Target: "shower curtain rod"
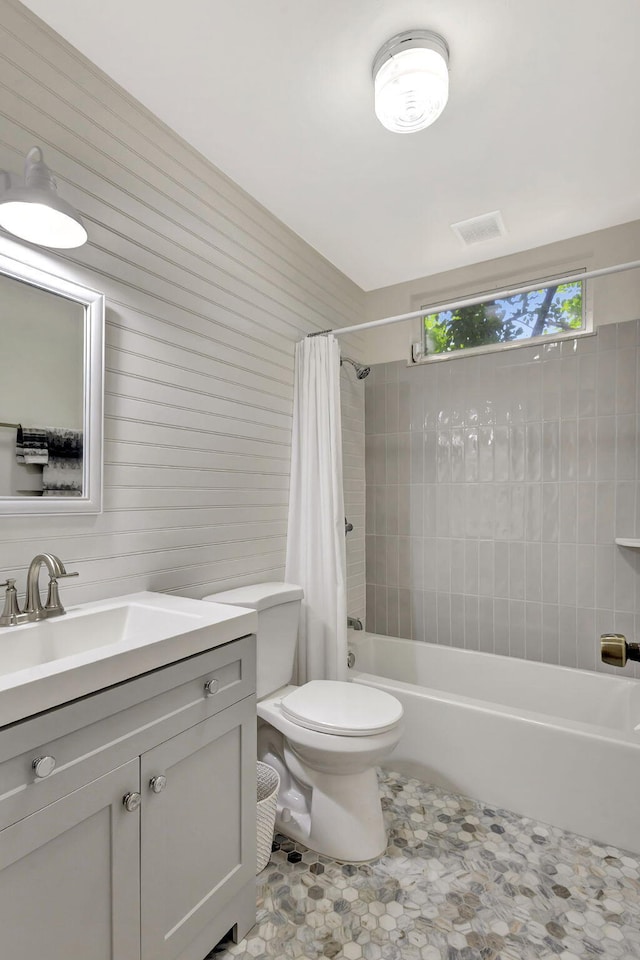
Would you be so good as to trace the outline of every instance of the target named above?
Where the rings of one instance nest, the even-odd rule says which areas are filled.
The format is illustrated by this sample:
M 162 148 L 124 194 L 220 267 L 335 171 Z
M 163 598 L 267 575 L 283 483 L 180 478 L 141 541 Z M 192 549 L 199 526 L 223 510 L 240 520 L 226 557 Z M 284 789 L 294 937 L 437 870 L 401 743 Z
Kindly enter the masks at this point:
M 503 299 L 523 293 L 531 292 L 541 289 L 541 280 L 534 283 L 489 293 L 483 295 L 450 302 L 444 304 L 440 303 L 429 305 L 408 313 L 335 329 L 322 331 L 308 336 L 316 336 L 328 333 L 332 333 L 337 336 L 350 333 L 356 333 L 364 330 L 417 318 L 431 313 L 448 311 L 464 307 L 477 305 L 487 301 L 488 297 L 495 299 Z M 592 279 L 629 270 L 640 268 L 640 259 L 612 266 L 572 274 L 552 280 L 553 285 Z

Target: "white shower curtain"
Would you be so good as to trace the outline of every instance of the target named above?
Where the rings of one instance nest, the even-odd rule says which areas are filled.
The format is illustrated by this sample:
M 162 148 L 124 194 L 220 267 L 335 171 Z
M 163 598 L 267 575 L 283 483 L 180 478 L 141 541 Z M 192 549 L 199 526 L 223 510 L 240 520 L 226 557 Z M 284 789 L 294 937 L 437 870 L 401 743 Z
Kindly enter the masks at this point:
M 347 651 L 346 612 L 346 565 L 340 396 L 340 351 L 336 338 L 329 334 L 304 339 L 296 345 L 291 473 L 285 579 L 303 587 L 305 595 L 302 608 L 298 668 L 299 682 L 317 679 L 345 679 Z

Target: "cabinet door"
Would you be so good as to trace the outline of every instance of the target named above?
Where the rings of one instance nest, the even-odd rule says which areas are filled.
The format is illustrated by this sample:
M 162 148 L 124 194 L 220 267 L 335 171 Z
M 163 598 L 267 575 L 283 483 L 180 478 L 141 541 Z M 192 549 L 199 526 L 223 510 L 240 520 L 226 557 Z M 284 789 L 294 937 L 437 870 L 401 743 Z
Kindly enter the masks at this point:
M 191 941 L 224 911 L 224 906 L 255 874 L 255 793 L 256 725 L 255 698 L 249 697 L 144 754 L 141 759 L 143 806 L 141 845 L 142 897 L 142 960 L 174 960 L 182 955 Z M 150 786 L 152 778 L 166 777 L 166 786 L 156 794 Z M 237 917 L 228 919 L 230 928 Z
M 128 813 L 121 802 L 125 794 L 139 789 L 139 763 L 137 758 L 16 823 L 0 832 L 0 954 L 12 960 L 34 960 L 41 957 L 51 960 L 134 960 L 139 957 L 139 811 Z

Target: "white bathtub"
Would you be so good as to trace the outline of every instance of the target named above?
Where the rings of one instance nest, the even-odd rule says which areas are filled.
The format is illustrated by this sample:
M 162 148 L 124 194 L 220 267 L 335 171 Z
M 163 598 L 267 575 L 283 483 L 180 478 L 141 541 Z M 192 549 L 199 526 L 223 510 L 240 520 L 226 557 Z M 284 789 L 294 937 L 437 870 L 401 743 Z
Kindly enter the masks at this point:
M 638 853 L 640 849 L 640 681 L 426 643 L 349 631 L 349 646 L 357 658 L 349 679 L 389 691 L 403 703 L 406 727 L 400 743 L 387 762 L 387 767 L 485 802 Z

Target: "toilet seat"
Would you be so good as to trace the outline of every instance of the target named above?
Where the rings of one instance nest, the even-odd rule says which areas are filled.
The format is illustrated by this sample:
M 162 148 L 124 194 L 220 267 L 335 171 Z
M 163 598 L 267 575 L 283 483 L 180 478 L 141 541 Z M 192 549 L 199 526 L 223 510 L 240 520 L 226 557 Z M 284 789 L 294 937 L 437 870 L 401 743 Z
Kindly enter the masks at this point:
M 282 698 L 280 705 L 283 715 L 298 725 L 317 732 L 348 737 L 364 737 L 386 732 L 394 728 L 402 718 L 404 708 L 396 698 L 376 688 L 343 681 L 318 680 L 309 682 L 295 689 Z

